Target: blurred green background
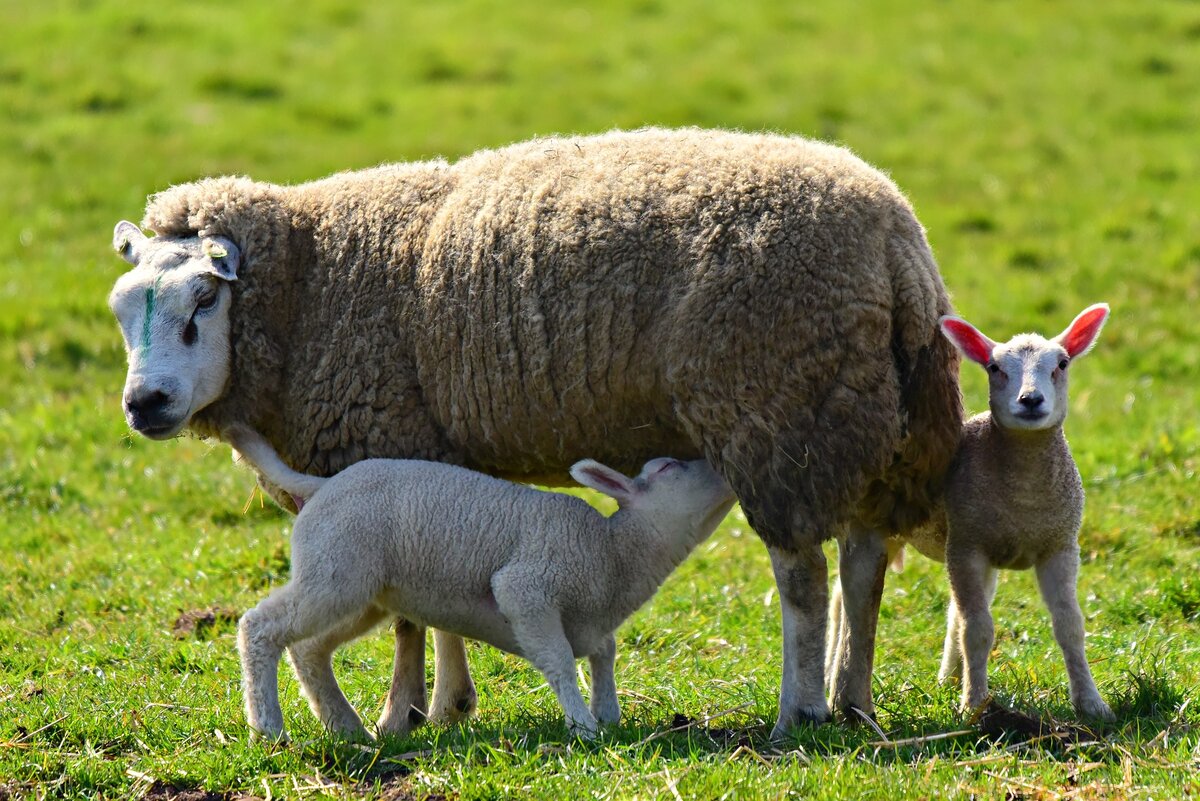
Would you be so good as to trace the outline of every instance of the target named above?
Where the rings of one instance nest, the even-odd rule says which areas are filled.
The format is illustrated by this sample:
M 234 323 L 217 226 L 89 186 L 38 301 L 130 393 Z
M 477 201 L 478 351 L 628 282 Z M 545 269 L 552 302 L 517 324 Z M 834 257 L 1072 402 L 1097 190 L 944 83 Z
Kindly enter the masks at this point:
M 0 794 L 115 797 L 193 788 L 278 794 L 561 795 L 565 786 L 592 795 L 779 796 L 1027 794 L 1079 786 L 1096 797 L 1196 792 L 1195 690 L 1200 662 L 1199 348 L 1195 313 L 1200 299 L 1200 4 L 1187 0 L 675 3 L 658 0 L 580 4 L 462 1 L 404 4 L 0 0 Z M 125 265 L 108 246 L 115 222 L 140 218 L 147 193 L 202 176 L 235 173 L 288 184 L 383 162 L 459 155 L 541 134 L 592 132 L 652 124 L 716 126 L 800 134 L 839 142 L 889 173 L 916 205 L 959 311 L 999 340 L 1023 329 L 1055 334 L 1086 304 L 1108 300 L 1114 314 L 1095 351 L 1075 370 L 1068 432 L 1089 491 L 1081 585 L 1097 677 L 1121 718 L 1094 749 L 1013 751 L 969 738 L 896 750 L 873 748 L 877 733 L 835 726 L 800 734 L 780 752 L 764 740 L 779 678 L 777 613 L 764 551 L 736 514 L 621 633 L 618 673 L 627 720 L 605 747 L 563 749 L 557 708 L 534 671 L 487 648 L 471 651 L 482 695 L 480 719 L 466 730 L 429 730 L 363 753 L 324 739 L 285 679 L 289 725 L 316 744 L 280 751 L 247 743 L 239 709 L 232 625 L 223 623 L 179 639 L 170 630 L 181 610 L 247 606 L 286 576 L 288 517 L 253 501 L 250 476 L 229 466 L 227 449 L 187 440 L 156 444 L 129 436 L 118 405 L 125 358 L 104 297 Z M 915 558 L 887 589 L 876 684 L 884 730 L 900 738 L 959 727 L 952 692 L 933 683 L 946 590 L 942 569 Z M 1061 662 L 1030 575 L 1006 575 L 997 603 L 996 691 L 1009 700 L 1068 716 Z M 371 715 L 389 671 L 386 635 L 351 647 L 339 663 L 351 697 Z M 731 740 L 696 730 L 638 744 L 681 714 L 693 719 L 746 703 L 721 721 Z M 966 370 L 963 387 L 972 411 L 985 406 L 983 371 Z

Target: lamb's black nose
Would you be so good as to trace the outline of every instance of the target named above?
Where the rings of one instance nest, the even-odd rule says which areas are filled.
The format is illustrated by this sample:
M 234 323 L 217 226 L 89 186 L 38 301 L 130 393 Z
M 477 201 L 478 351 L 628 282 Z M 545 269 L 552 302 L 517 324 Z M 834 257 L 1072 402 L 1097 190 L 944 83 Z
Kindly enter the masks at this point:
M 1034 410 L 1043 403 L 1044 397 L 1041 392 L 1035 391 L 1020 394 L 1018 398 L 1018 403 L 1029 410 Z

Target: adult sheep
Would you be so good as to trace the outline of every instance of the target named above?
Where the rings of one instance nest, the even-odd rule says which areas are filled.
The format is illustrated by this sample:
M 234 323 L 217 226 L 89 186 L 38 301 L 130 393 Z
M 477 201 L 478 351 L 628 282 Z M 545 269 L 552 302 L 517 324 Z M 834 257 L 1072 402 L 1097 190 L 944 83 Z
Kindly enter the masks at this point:
M 828 576 L 821 543 L 853 522 L 891 533 L 925 520 L 959 436 L 961 413 L 956 354 L 936 326 L 951 307 L 921 227 L 907 201 L 888 179 L 844 149 L 795 137 L 698 130 L 647 129 L 583 137 L 543 138 L 473 155 L 453 164 L 437 161 L 385 166 L 288 187 L 228 177 L 172 187 L 150 198 L 144 220 L 154 239 L 127 222 L 118 225 L 113 243 L 136 268 L 119 280 L 110 300 L 125 333 L 131 362 L 123 399 L 131 427 L 160 440 L 186 428 L 206 438 L 237 422 L 261 431 L 293 469 L 328 476 L 365 457 L 406 457 L 443 461 L 522 481 L 565 484 L 571 464 L 587 456 L 629 472 L 652 456 L 703 457 L 724 475 L 769 551 L 782 605 L 784 652 L 777 736 L 794 723 L 828 718 L 822 675 Z M 447 715 L 469 687 L 461 642 L 444 636 L 439 660 L 456 676 L 444 693 L 435 681 L 433 712 Z M 424 630 L 401 625 L 396 646 L 412 660 Z M 411 676 L 413 708 L 424 709 L 424 682 Z

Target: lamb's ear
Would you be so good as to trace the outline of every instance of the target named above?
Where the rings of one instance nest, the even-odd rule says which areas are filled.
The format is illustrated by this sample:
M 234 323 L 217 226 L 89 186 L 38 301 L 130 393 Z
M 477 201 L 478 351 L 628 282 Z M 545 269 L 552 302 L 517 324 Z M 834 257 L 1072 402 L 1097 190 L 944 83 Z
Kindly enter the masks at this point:
M 202 251 L 207 258 L 214 274 L 227 281 L 235 281 L 237 277 L 237 271 L 240 265 L 240 250 L 231 240 L 221 236 L 213 236 L 202 239 Z
M 129 264 L 136 265 L 140 257 L 141 248 L 147 238 L 136 224 L 123 220 L 115 226 L 113 234 L 113 247 Z
M 570 472 L 573 478 L 582 485 L 594 489 L 615 499 L 620 503 L 629 500 L 636 492 L 633 480 L 615 470 L 593 460 L 585 459 L 572 466 Z
M 942 332 L 956 347 L 967 358 L 981 365 L 986 366 L 991 362 L 996 343 L 984 335 L 977 329 L 965 320 L 959 317 L 946 315 L 939 319 L 939 326 Z
M 1067 351 L 1069 358 L 1073 359 L 1087 353 L 1094 344 L 1110 313 L 1110 307 L 1105 303 L 1100 303 L 1090 306 L 1080 313 L 1062 333 L 1053 340 L 1060 345 Z

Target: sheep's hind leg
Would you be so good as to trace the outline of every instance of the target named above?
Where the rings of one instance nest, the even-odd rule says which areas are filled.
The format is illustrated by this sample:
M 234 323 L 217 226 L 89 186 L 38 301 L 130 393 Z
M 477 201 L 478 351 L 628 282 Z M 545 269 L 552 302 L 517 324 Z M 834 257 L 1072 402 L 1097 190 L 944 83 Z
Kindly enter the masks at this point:
M 330 731 L 352 738 L 365 738 L 369 736 L 360 718 L 341 690 L 332 670 L 332 654 L 342 644 L 360 636 L 376 625 L 386 614 L 384 610 L 370 605 L 357 616 L 344 620 L 322 633 L 296 643 L 288 648 L 289 656 L 300 682 L 304 694 L 313 712 Z
M 871 684 L 878 617 L 888 559 L 886 539 L 876 531 L 855 525 L 839 542 L 842 621 L 839 643 L 830 674 L 831 706 L 851 723 L 861 722 L 854 710 L 873 716 L 874 712 Z
M 377 727 L 380 734 L 391 734 L 404 735 L 424 722 L 427 716 L 425 672 L 425 656 L 426 628 L 398 617 L 395 623 L 395 654 L 392 680 Z
M 829 719 L 829 708 L 824 695 L 823 655 L 828 597 L 826 561 L 819 542 L 793 550 L 771 547 L 769 552 L 779 592 L 783 627 L 783 672 L 778 719 L 771 735 L 774 740 L 784 737 L 790 728 L 801 723 L 822 723 Z
M 610 634 L 597 652 L 589 656 L 589 666 L 592 684 L 590 710 L 599 723 L 612 724 L 619 722 L 620 709 L 615 682 L 615 668 L 616 648 L 614 636 Z
M 1116 719 L 1113 712 L 1099 694 L 1086 659 L 1084 641 L 1085 637 L 1084 620 L 1077 598 L 1077 579 L 1079 564 L 1078 552 L 1075 547 L 1060 552 L 1036 567 L 1040 591 L 1051 615 L 1053 631 L 1063 654 L 1070 684 L 1070 692 L 1073 705 L 1079 714 L 1108 721 Z
M 430 718 L 442 722 L 454 723 L 471 715 L 477 707 L 477 692 L 471 677 L 463 638 L 454 634 L 434 629 L 435 674 L 432 699 L 430 705 Z
M 238 642 L 243 674 L 243 686 L 248 724 L 255 731 L 272 739 L 284 739 L 285 735 L 278 691 L 278 666 L 284 648 L 320 632 L 329 620 L 338 620 L 349 616 L 357 607 L 356 599 L 334 593 L 308 592 L 301 589 L 294 580 L 271 593 L 266 599 L 243 615 L 238 628 Z

